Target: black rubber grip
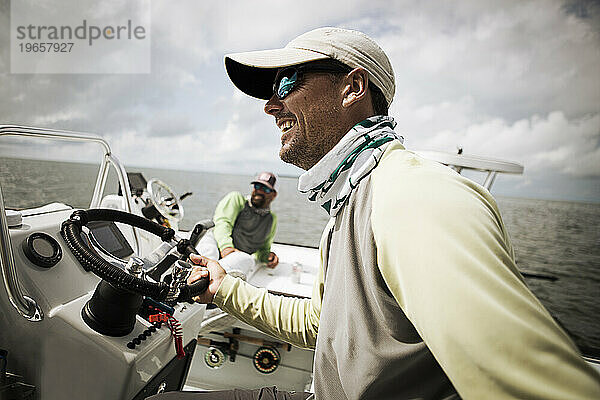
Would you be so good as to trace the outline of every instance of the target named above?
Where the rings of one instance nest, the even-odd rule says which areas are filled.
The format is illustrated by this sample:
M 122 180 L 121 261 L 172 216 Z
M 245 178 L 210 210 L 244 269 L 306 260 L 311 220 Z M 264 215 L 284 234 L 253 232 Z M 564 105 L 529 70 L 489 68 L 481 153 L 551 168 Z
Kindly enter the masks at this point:
M 180 294 L 177 301 L 182 301 L 193 302 L 192 298 L 201 294 L 205 292 L 208 288 L 211 279 L 207 278 L 201 278 L 192 284 L 190 285 L 186 285 L 180 289 Z M 189 240 L 182 239 L 178 244 L 177 249 L 182 255 L 183 259 L 188 259 L 191 254 L 199 255 L 198 251 L 191 244 Z
M 208 288 L 210 281 L 208 277 L 204 278 L 201 278 L 197 281 L 190 285 L 186 285 L 180 289 L 180 293 L 177 299 L 178 302 L 186 301 L 192 303 L 193 301 L 193 297 L 197 296 L 205 292 Z
M 207 220 L 201 221 L 196 224 L 190 236 L 189 240 L 192 246 L 196 247 L 202 235 L 209 229 L 215 226 L 214 222 L 209 219 Z
M 109 221 L 125 223 L 147 231 L 158 236 L 164 241 L 168 241 L 174 238 L 175 232 L 173 229 L 165 227 L 161 225 L 140 216 L 114 209 L 89 209 L 85 211 L 88 221 Z

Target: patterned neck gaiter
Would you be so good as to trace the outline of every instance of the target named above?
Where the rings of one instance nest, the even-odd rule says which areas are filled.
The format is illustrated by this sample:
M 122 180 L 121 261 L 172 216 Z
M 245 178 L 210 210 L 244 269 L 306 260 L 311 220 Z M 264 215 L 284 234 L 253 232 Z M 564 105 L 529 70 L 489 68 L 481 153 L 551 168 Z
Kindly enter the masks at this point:
M 386 116 L 372 116 L 357 124 L 314 166 L 299 177 L 298 191 L 307 193 L 309 201 L 317 201 L 328 213 L 332 218 L 336 215 L 360 181 L 370 173 L 377 165 L 386 148 L 392 140 L 398 140 L 402 143 L 404 139 L 393 131 L 396 125 L 393 118 Z

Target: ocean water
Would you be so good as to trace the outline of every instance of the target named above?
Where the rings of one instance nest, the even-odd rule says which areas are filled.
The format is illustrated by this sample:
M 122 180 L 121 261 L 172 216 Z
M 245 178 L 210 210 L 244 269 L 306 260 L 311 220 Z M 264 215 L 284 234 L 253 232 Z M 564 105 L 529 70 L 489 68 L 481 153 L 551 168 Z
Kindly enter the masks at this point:
M 519 269 L 557 278 L 556 280 L 526 278 L 526 283 L 551 313 L 585 352 L 599 353 L 600 339 L 600 204 L 593 204 L 498 197 L 497 201 L 514 246 Z M 7 158 L 0 158 L 0 182 L 7 206 L 17 208 L 33 207 L 56 201 L 67 203 L 75 207 L 89 207 L 98 167 L 93 165 Z M 143 172 L 146 179 L 157 178 L 169 184 L 176 193 L 181 194 L 190 191 L 194 194 L 183 201 L 185 216 L 181 225 L 182 229 L 191 229 L 197 220 L 212 217 L 215 205 L 222 196 L 233 190 L 249 193 L 251 176 L 137 168 L 128 168 L 129 171 Z M 280 177 L 278 196 L 271 206 L 280 221 L 275 241 L 313 246 L 318 245 L 321 232 L 328 219 L 324 211 L 297 192 L 297 178 Z M 106 193 L 115 193 L 117 189 L 116 177 L 110 174 Z

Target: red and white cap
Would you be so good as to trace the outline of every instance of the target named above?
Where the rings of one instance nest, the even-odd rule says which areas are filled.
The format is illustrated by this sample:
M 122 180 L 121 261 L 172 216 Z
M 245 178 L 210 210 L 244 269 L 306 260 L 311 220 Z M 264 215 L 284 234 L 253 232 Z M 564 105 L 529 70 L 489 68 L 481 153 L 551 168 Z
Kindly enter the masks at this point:
M 273 173 L 269 172 L 260 172 L 256 177 L 251 183 L 252 184 L 256 183 L 260 183 L 273 190 L 276 191 L 275 185 L 276 183 L 277 178 L 276 177 Z

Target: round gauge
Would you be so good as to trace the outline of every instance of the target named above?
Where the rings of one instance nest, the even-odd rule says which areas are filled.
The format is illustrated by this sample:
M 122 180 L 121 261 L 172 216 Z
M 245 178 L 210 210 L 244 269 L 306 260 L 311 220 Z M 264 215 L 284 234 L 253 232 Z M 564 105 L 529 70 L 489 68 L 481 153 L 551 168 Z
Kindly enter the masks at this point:
M 59 262 L 62 256 L 62 251 L 57 241 L 52 237 L 45 233 L 39 232 L 35 232 L 28 236 L 22 243 L 22 248 L 25 255 L 32 263 L 40 267 L 47 268 L 51 268 Z
M 225 356 L 223 352 L 219 349 L 211 346 L 205 354 L 204 359 L 206 364 L 209 368 L 216 369 L 221 368 L 225 361 Z
M 280 355 L 278 351 L 274 348 L 270 347 L 261 347 L 255 352 L 253 359 L 253 363 L 255 367 L 259 372 L 267 374 L 274 372 L 277 368 L 280 362 Z

